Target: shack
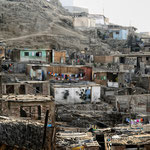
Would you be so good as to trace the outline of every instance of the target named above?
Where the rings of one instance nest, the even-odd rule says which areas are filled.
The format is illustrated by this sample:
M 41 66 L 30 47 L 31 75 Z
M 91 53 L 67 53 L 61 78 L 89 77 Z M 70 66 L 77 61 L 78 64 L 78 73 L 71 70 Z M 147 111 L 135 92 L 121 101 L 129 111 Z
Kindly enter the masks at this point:
M 9 95 L 11 96 L 6 95 L 8 96 L 3 96 L 0 101 L 0 115 L 3 116 L 18 118 L 26 119 L 30 120 L 34 120 L 42 122 L 44 122 L 47 109 L 48 111 L 49 109 L 49 121 L 50 123 L 54 123 L 55 119 L 55 106 L 54 102 L 50 96 L 43 96 L 25 95 Z
M 51 83 L 51 96 L 53 96 L 56 102 L 56 103 L 61 104 L 68 104 L 73 103 L 71 104 L 80 103 L 91 103 L 100 102 L 101 94 L 101 89 L 100 85 L 96 84 L 92 82 L 88 82 L 82 81 L 83 82 L 73 83 Z
M 150 95 L 148 94 L 142 94 L 138 95 L 125 95 L 115 96 L 115 101 L 114 105 L 115 104 L 118 111 L 121 112 L 128 112 L 140 114 L 141 113 L 147 115 L 149 115 L 150 109 L 150 101 L 149 103 Z
M 117 88 L 123 85 L 125 81 L 125 72 L 118 71 L 116 70 L 117 71 L 113 70 L 105 70 L 97 68 L 93 68 L 93 73 L 91 74 L 93 74 L 92 78 L 93 76 L 93 81 L 98 84 L 105 85 L 103 86 L 113 87 Z
M 146 133 L 144 133 L 136 134 L 136 131 L 135 131 L 131 133 L 124 133 L 121 135 L 114 135 L 116 134 L 108 135 L 105 139 L 105 150 L 139 150 L 137 149 L 145 150 L 149 150 L 150 148 L 150 144 L 149 137 L 150 139 L 150 134 Z
M 60 63 L 64 64 L 66 61 L 66 51 L 59 51 L 48 49 L 14 49 L 12 52 L 12 57 L 11 57 L 13 61 L 18 62 L 30 62 L 35 63 L 33 62 L 48 63 L 54 63 L 58 64 Z
M 71 150 L 85 150 L 83 149 L 90 150 L 99 150 L 100 146 L 96 140 L 94 140 L 94 135 L 93 137 L 92 133 L 88 132 L 77 132 L 76 130 L 76 132 L 72 130 L 67 130 L 69 131 L 59 131 L 56 136 L 56 141 L 57 145 L 56 146 L 57 150 L 63 150 L 61 149 L 68 150 L 66 149 Z M 64 141 L 66 141 L 66 146 L 64 146 Z
M 92 67 L 87 66 L 83 66 L 77 65 L 76 66 L 70 65 L 71 66 L 54 64 L 53 65 L 43 64 L 28 64 L 27 67 L 27 72 L 26 70 L 27 75 L 29 75 L 32 79 L 41 80 L 46 80 L 50 79 L 57 80 L 64 80 L 68 79 L 73 80 L 82 80 L 91 81 L 92 77 Z

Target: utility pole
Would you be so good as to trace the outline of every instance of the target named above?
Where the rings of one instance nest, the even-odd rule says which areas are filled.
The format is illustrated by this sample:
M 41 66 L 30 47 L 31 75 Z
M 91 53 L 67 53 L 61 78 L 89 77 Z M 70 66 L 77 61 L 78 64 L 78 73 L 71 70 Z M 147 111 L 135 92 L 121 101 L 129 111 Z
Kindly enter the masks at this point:
M 2 98 L 2 58 L 0 58 L 0 98 Z
M 130 129 L 131 127 L 131 117 L 132 119 L 131 114 L 131 107 L 132 95 L 131 98 L 129 102 L 129 111 L 130 123 Z

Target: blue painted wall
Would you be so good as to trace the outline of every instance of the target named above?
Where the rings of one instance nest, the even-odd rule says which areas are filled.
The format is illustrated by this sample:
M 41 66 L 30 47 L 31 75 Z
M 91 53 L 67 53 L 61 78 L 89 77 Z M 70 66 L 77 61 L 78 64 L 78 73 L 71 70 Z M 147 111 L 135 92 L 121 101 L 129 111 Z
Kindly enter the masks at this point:
M 122 30 L 115 31 L 111 31 L 111 30 L 109 31 L 113 33 L 113 39 L 122 40 L 127 40 L 128 34 L 128 30 L 120 29 Z M 117 33 L 118 31 L 118 35 Z

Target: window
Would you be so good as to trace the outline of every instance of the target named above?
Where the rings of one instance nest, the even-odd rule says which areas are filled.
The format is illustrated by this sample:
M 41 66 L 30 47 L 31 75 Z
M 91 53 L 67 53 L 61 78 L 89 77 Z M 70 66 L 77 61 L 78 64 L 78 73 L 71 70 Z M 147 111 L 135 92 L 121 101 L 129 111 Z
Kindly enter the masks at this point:
M 32 52 L 32 56 L 34 56 L 34 52 Z
M 24 52 L 24 56 L 29 56 L 29 52 Z
M 38 106 L 20 106 L 20 117 L 27 117 L 32 118 L 36 120 L 41 120 L 41 115 L 42 109 L 40 105 Z
M 149 61 L 149 57 L 146 57 L 146 60 Z
M 119 31 L 117 31 L 116 34 L 119 34 Z
M 40 93 L 40 87 L 36 87 L 36 92 L 37 94 Z
M 25 85 L 20 85 L 19 90 L 19 94 L 25 94 Z
M 14 85 L 6 85 L 6 94 L 14 94 L 15 90 L 14 92 Z
M 120 63 L 124 63 L 123 64 L 125 63 L 125 58 L 124 57 L 120 57 Z
M 37 57 L 41 57 L 42 56 L 42 52 L 37 52 L 36 55 Z

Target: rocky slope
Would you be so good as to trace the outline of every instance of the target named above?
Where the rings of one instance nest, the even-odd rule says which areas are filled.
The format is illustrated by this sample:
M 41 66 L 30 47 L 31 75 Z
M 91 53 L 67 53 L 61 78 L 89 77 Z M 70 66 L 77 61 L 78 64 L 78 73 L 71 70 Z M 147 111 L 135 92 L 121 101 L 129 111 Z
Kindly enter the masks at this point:
M 0 0 L 0 40 L 5 41 L 8 47 L 38 48 L 43 48 L 54 47 L 59 49 L 74 50 L 82 50 L 86 47 L 91 48 L 92 46 L 92 50 L 102 51 L 103 54 L 105 51 L 110 52 L 110 47 L 106 44 L 103 43 L 99 40 L 94 40 L 97 42 L 91 45 L 89 44 L 91 40 L 90 35 L 87 34 L 80 31 L 75 30 L 73 27 L 73 20 L 70 14 L 63 8 L 58 0 L 52 0 L 49 2 L 46 0 Z

